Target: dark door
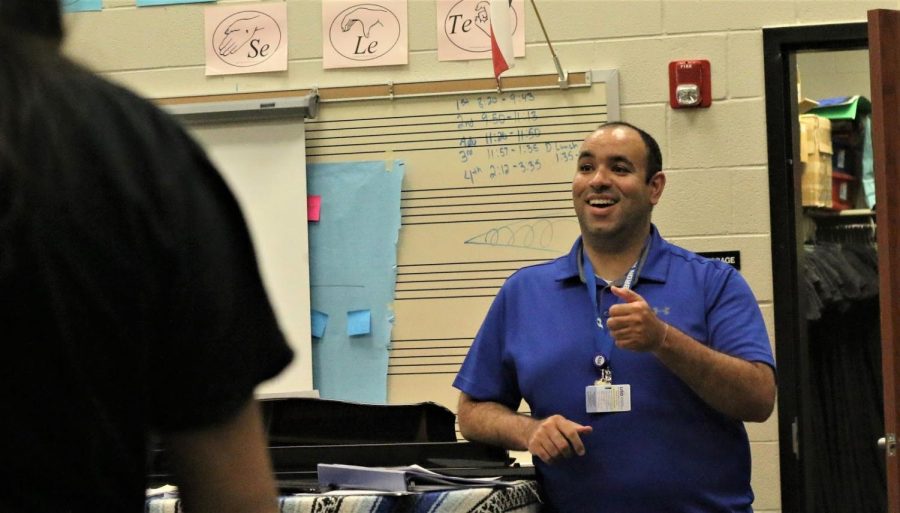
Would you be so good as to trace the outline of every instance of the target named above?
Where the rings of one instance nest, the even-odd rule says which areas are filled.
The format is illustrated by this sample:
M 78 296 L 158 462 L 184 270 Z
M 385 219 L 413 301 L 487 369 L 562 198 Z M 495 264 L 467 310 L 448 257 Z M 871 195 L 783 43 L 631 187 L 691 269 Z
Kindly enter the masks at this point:
M 872 135 L 876 192 L 876 215 L 878 226 L 878 241 L 881 326 L 884 398 L 885 438 L 879 441 L 885 451 L 886 475 L 888 498 L 888 513 L 900 513 L 900 470 L 895 444 L 898 416 L 898 382 L 896 378 L 900 363 L 900 271 L 900 90 L 900 11 L 884 10 L 868 11 L 869 52 L 871 75 L 872 114 Z

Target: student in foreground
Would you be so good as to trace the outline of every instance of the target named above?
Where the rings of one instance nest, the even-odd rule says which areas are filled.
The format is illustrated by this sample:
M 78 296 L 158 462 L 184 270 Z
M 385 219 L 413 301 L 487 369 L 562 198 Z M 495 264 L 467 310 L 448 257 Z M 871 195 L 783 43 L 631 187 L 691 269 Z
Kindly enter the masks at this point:
M 264 430 L 252 392 L 257 384 L 279 373 L 292 359 L 262 285 L 249 235 L 236 201 L 203 152 L 176 123 L 147 102 L 77 66 L 58 53 L 63 30 L 57 0 L 0 0 L 0 251 L 0 322 L 4 352 L 0 364 L 0 443 L 5 477 L 0 482 L 0 510 L 23 512 L 143 512 L 149 439 L 158 435 L 171 454 L 186 512 L 277 512 L 277 499 Z
M 583 140 L 572 185 L 573 203 L 582 233 L 567 256 L 513 273 L 498 293 L 453 385 L 461 390 L 458 413 L 461 432 L 466 438 L 531 452 L 549 511 L 573 513 L 751 512 L 754 497 L 750 485 L 750 449 L 743 421 L 764 422 L 773 410 L 776 391 L 773 355 L 758 304 L 743 277 L 729 265 L 702 257 L 666 242 L 651 222 L 652 209 L 660 200 L 666 183 L 659 146 L 649 134 L 627 123 L 613 122 L 601 126 Z M 523 399 L 530 406 L 531 416 L 516 413 Z

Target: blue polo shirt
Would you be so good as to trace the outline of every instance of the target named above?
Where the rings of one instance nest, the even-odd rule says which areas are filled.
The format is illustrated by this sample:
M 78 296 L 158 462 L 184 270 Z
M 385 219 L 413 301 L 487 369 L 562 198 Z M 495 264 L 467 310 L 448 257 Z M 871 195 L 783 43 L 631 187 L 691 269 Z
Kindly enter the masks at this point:
M 587 453 L 548 466 L 534 457 L 537 473 L 551 507 L 562 513 L 750 512 L 753 496 L 750 485 L 750 449 L 743 423 L 713 410 L 653 355 L 613 348 L 610 356 L 614 384 L 631 384 L 632 411 L 616 413 L 586 413 L 585 388 L 599 377 L 594 365 L 596 318 L 585 284 L 580 280 L 577 256 L 581 250 L 580 238 L 567 256 L 517 271 L 507 280 L 496 297 L 453 385 L 476 399 L 499 402 L 516 411 L 523 398 L 537 419 L 559 414 L 575 422 L 593 426 L 593 433 L 581 436 Z M 763 361 L 774 368 L 774 360 L 760 309 L 746 281 L 733 267 L 695 254 L 666 242 L 653 226 L 646 261 L 633 287 L 664 321 L 714 350 L 750 361 Z M 605 325 L 609 307 L 620 301 L 606 286 L 598 292 L 600 312 Z

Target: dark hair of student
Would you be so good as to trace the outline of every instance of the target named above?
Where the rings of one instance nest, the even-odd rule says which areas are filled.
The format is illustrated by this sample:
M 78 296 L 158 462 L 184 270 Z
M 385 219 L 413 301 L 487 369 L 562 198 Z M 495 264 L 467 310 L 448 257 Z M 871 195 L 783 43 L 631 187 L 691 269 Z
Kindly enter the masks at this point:
M 57 45 L 61 44 L 63 33 L 59 0 L 0 0 L 0 24 L 7 30 L 29 34 L 41 37 Z
M 17 228 L 26 199 L 22 196 L 23 181 L 27 179 L 40 179 L 40 171 L 66 161 L 67 146 L 60 143 L 58 118 L 53 110 L 55 106 L 42 97 L 45 84 L 63 68 L 73 66 L 59 55 L 54 43 L 31 35 L 5 31 L 0 26 L 0 46 L 3 50 L 3 56 L 0 60 L 0 118 L 0 280 L 13 264 Z M 8 0 L 0 0 L 0 5 L 4 5 Z
M 597 129 L 610 126 L 621 126 L 629 128 L 637 132 L 644 143 L 647 150 L 647 183 L 657 173 L 662 170 L 662 157 L 660 148 L 656 140 L 648 133 L 642 129 L 624 121 L 611 121 L 600 125 Z
M 3 50 L 3 56 L 0 60 L 0 120 L 0 279 L 12 265 L 15 226 L 23 203 L 18 182 L 26 177 L 26 172 L 39 160 L 45 161 L 53 156 L 65 158 L 57 153 L 53 122 L 51 109 L 41 97 L 41 80 L 46 74 L 37 70 L 52 70 L 68 64 L 58 53 L 63 34 L 59 0 L 0 0 L 0 46 Z M 38 132 L 30 128 L 42 125 L 43 137 L 31 137 Z

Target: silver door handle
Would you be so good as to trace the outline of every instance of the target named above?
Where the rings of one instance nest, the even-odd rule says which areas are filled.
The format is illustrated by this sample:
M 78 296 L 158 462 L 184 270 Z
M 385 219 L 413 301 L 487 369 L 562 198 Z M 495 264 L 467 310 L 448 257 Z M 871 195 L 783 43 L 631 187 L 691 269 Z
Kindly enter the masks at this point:
M 896 437 L 893 433 L 889 433 L 884 437 L 879 438 L 877 442 L 879 449 L 886 450 L 888 456 L 894 456 L 896 453 Z

